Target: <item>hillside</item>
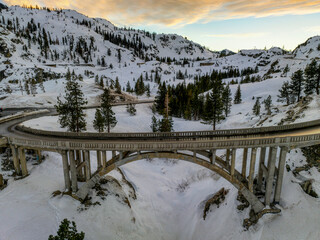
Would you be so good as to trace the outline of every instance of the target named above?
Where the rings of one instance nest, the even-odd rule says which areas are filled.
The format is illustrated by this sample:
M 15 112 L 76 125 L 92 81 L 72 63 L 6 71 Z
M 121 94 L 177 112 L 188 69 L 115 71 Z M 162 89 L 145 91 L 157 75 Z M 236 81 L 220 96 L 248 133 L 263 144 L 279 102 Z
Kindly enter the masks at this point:
M 29 106 L 52 106 L 56 101 L 56 97 L 63 92 L 63 78 L 68 68 L 77 74 L 81 74 L 83 79 L 83 88 L 89 100 L 89 105 L 96 103 L 96 97 L 101 92 L 95 81 L 95 76 L 102 77 L 104 82 L 109 81 L 115 81 L 117 77 L 123 89 L 129 81 L 132 88 L 137 79 L 142 76 L 145 82 L 150 85 L 151 96 L 155 96 L 157 89 L 156 78 L 175 85 L 184 81 L 193 82 L 195 76 L 202 76 L 215 70 L 223 72 L 232 69 L 237 69 L 241 71 L 250 67 L 257 70 L 253 76 L 259 75 L 262 80 L 290 76 L 296 69 L 303 68 L 314 58 L 319 54 L 318 37 L 311 38 L 305 43 L 300 45 L 291 53 L 278 48 L 272 48 L 268 50 L 242 50 L 235 54 L 225 50 L 220 53 L 214 53 L 189 40 L 177 35 L 156 34 L 134 29 L 119 29 L 107 20 L 90 18 L 71 10 L 63 10 L 55 11 L 51 10 L 29 9 L 16 6 L 1 10 L 0 25 L 0 85 L 1 100 L 0 104 L 6 107 Z M 285 76 L 281 74 L 288 64 L 290 71 Z M 177 77 L 179 71 L 184 74 L 183 79 Z
M 221 75 L 223 83 L 230 83 L 232 100 L 240 82 L 242 97 L 242 103 L 232 104 L 229 116 L 217 125 L 217 129 L 245 128 L 295 123 L 319 119 L 320 97 L 314 93 L 293 104 L 286 105 L 278 101 L 279 90 L 284 82 L 289 80 L 294 72 L 307 66 L 312 60 L 320 58 L 320 37 L 316 36 L 299 45 L 294 51 L 289 52 L 277 47 L 269 49 L 245 49 L 235 53 L 226 49 L 220 52 L 211 51 L 181 36 L 173 34 L 158 34 L 132 29 L 122 29 L 103 19 L 90 18 L 72 10 L 29 9 L 16 6 L 7 8 L 0 5 L 0 107 L 8 108 L 33 107 L 53 107 L 59 96 L 64 94 L 67 71 L 80 83 L 90 106 L 97 104 L 104 85 L 112 85 L 118 79 L 124 93 L 131 98 L 154 99 L 162 83 L 176 86 L 183 83 L 196 83 L 202 76 Z M 89 204 L 83 204 L 68 195 L 58 194 L 64 189 L 62 160 L 60 153 L 44 152 L 45 160 L 40 164 L 31 154 L 27 153 L 29 176 L 15 181 L 7 153 L 0 153 L 0 172 L 8 182 L 8 186 L 0 192 L 0 240 L 40 240 L 47 239 L 50 234 L 55 234 L 62 219 L 67 218 L 76 222 L 78 230 L 86 233 L 86 239 L 98 240 L 103 239 L 126 239 L 192 240 L 233 239 L 240 240 L 299 239 L 318 240 L 320 235 L 319 228 L 319 199 L 306 194 L 299 184 L 310 179 L 312 189 L 320 196 L 320 176 L 318 167 L 303 168 L 308 162 L 300 149 L 293 149 L 288 154 L 281 201 L 276 207 L 282 210 L 280 214 L 266 215 L 247 231 L 243 226 L 243 220 L 249 216 L 249 208 L 239 211 L 236 188 L 219 175 L 197 165 L 172 159 L 149 159 L 130 163 L 107 175 L 102 185 L 91 190 Z M 161 115 L 152 111 L 151 104 L 136 105 L 137 114 L 131 117 L 124 106 L 113 107 L 118 123 L 111 132 L 150 132 L 151 116 L 161 119 Z M 187 120 L 173 116 L 173 131 L 211 130 L 213 126 L 193 118 Z M 24 125 L 37 129 L 67 131 L 58 124 L 58 115 L 25 121 Z M 221 206 L 211 206 L 204 221 L 203 212 L 206 201 L 223 187 L 229 191 Z M 138 95 L 133 91 L 127 91 L 128 85 L 133 88 L 140 79 L 150 90 L 150 96 L 145 92 Z M 96 131 L 92 125 L 96 109 L 87 109 L 86 113 L 87 131 Z M 272 102 L 271 114 L 264 108 L 263 101 L 270 95 Z M 243 149 L 237 151 L 236 168 L 240 172 Z M 261 112 L 257 116 L 253 112 L 253 107 L 257 99 L 261 101 Z M 194 95 L 201 96 L 216 90 L 204 85 L 205 90 Z M 224 150 L 218 150 L 217 155 L 222 157 L 226 154 Z M 96 152 L 91 151 L 91 159 L 96 159 Z M 98 162 L 92 160 L 93 170 Z M 301 167 L 299 175 L 293 171 Z M 108 159 L 113 153 L 108 152 Z

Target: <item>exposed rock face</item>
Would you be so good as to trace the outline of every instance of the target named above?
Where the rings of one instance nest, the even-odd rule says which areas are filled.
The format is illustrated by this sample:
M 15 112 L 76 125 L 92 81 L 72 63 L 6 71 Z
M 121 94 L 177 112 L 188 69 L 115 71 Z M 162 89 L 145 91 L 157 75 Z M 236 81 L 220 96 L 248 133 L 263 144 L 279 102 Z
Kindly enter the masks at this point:
M 300 184 L 300 185 L 305 192 L 309 195 L 313 197 L 318 198 L 318 194 L 313 190 L 312 184 L 314 180 L 310 179 L 305 181 L 301 183 Z
M 226 199 L 225 198 L 229 191 L 229 189 L 226 189 L 222 188 L 212 197 L 206 202 L 203 214 L 203 218 L 205 221 L 208 212 L 210 209 L 211 205 L 215 204 L 218 208 L 222 202 Z

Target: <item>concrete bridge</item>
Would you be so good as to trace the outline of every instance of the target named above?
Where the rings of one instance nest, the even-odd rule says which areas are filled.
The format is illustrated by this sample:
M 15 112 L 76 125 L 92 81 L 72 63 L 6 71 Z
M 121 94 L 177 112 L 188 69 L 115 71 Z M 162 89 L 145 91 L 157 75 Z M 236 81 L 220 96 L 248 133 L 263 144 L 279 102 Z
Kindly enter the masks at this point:
M 35 150 L 39 156 L 42 151 L 51 151 L 60 153 L 62 157 L 65 187 L 66 191 L 71 191 L 81 199 L 85 198 L 90 188 L 103 176 L 116 168 L 128 163 L 142 159 L 161 158 L 179 159 L 203 166 L 215 172 L 227 180 L 241 192 L 256 213 L 260 212 L 272 203 L 279 203 L 281 196 L 281 191 L 287 152 L 291 149 L 320 144 L 320 120 L 282 126 L 226 130 L 162 133 L 75 133 L 46 131 L 28 128 L 18 124 L 22 119 L 9 120 L 0 123 L 0 133 L 2 137 L 0 141 L 0 146 L 9 146 L 12 150 L 15 171 L 23 176 L 27 176 L 28 172 L 25 155 L 25 149 Z M 89 155 L 92 151 L 96 152 L 96 159 L 91 159 Z M 236 169 L 236 159 L 241 162 L 241 169 Z M 92 161 L 97 161 L 97 169 L 92 169 Z M 217 149 L 224 152 L 222 157 L 217 155 Z M 79 190 L 78 182 L 85 182 Z M 107 151 L 111 152 L 112 157 L 108 159 Z M 262 199 L 257 197 L 263 195 Z M 27 116 L 31 118 L 36 116 Z

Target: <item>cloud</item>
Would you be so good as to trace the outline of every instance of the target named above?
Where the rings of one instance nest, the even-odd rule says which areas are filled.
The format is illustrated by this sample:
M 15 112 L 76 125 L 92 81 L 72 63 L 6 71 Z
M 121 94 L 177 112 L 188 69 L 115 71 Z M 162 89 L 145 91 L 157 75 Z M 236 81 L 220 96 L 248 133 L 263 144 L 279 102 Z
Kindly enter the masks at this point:
M 69 8 L 74 9 L 86 15 L 93 17 L 102 17 L 122 25 L 155 24 L 159 24 L 169 26 L 181 26 L 191 24 L 197 22 L 207 22 L 215 20 L 220 20 L 250 17 L 263 17 L 276 15 L 299 14 L 307 14 L 320 12 L 320 0 L 3 0 L 9 5 L 20 5 L 24 4 L 63 8 Z
M 241 33 L 223 34 L 213 34 L 205 35 L 206 37 L 223 38 L 243 39 L 244 38 L 253 38 L 266 36 L 269 33 L 264 32 L 256 33 L 257 32 L 253 32 L 251 33 Z

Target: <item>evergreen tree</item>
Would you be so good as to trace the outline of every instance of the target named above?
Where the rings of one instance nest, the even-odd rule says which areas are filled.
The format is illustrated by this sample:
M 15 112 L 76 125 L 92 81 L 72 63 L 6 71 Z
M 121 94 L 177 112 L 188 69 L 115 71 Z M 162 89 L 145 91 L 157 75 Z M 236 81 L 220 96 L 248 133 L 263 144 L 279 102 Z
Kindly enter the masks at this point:
M 172 132 L 173 130 L 173 121 L 171 117 L 167 116 L 163 117 L 159 123 L 159 131 L 162 132 Z
M 304 72 L 305 76 L 305 89 L 304 91 L 306 95 L 310 95 L 311 94 L 316 90 L 317 94 L 319 94 L 319 76 L 318 72 L 320 67 L 320 64 L 318 67 L 316 60 L 314 60 L 309 64 L 307 65 Z
M 112 99 L 110 94 L 110 90 L 107 88 L 105 88 L 103 93 L 101 97 L 101 111 L 102 115 L 104 118 L 105 126 L 107 129 L 108 133 L 110 133 L 111 128 L 115 127 L 117 123 L 117 121 L 115 115 L 115 114 L 112 109 L 111 101 Z
M 103 114 L 102 116 L 101 111 L 100 109 L 96 109 L 95 118 L 93 122 L 93 125 L 94 129 L 98 131 L 99 132 L 103 132 L 104 130 L 105 124 Z
M 159 130 L 159 124 L 155 116 L 153 114 L 152 121 L 151 126 L 150 126 L 152 130 L 152 132 L 158 132 Z
M 69 131 L 74 132 L 80 132 L 86 130 L 86 124 L 84 110 L 84 106 L 87 102 L 84 97 L 84 95 L 80 88 L 80 86 L 75 79 L 67 80 L 65 94 L 64 98 L 66 102 L 64 102 L 58 97 L 57 105 L 55 107 L 57 111 L 59 116 L 59 121 L 62 128 L 67 127 Z
M 253 109 L 253 113 L 257 116 L 261 115 L 260 114 L 261 105 L 260 104 L 259 98 L 258 97 L 254 105 L 252 111 Z
M 115 85 L 116 93 L 121 94 L 121 85 L 120 85 L 118 77 L 116 77 Z
M 242 101 L 241 97 L 241 93 L 240 84 L 239 84 L 235 94 L 234 100 L 234 104 L 240 104 Z
M 128 80 L 126 87 L 126 92 L 132 92 L 131 86 L 129 81 Z
M 72 226 L 70 226 L 70 222 L 68 219 L 64 219 L 61 223 L 57 232 L 57 236 L 50 235 L 48 239 L 49 240 L 83 240 L 85 236 L 85 233 L 83 232 L 78 233 L 75 222 L 71 221 Z
M 222 95 L 222 99 L 224 107 L 224 111 L 225 117 L 228 117 L 229 112 L 230 114 L 231 106 L 232 102 L 231 91 L 229 84 L 223 89 Z
M 207 95 L 206 112 L 207 110 L 206 115 L 204 119 L 207 123 L 209 123 L 213 125 L 213 130 L 217 129 L 216 128 L 216 124 L 220 122 L 224 117 L 223 113 L 224 107 L 222 99 L 222 94 L 223 88 L 222 81 L 219 79 L 215 79 L 213 82 L 213 88 L 210 94 Z
M 291 78 L 290 88 L 291 88 L 293 96 L 298 100 L 296 101 L 300 101 L 301 95 L 302 90 L 304 81 L 303 72 L 302 70 L 297 70 L 299 71 L 294 72 Z
M 265 109 L 267 111 L 267 115 L 270 115 L 271 113 L 271 111 L 272 99 L 270 94 L 267 98 L 268 99 L 265 99 L 263 103 L 264 103 Z
M 135 104 L 129 103 L 131 104 L 127 104 L 126 109 L 127 107 L 127 112 L 132 116 L 136 115 L 136 111 Z
M 285 81 L 282 86 L 280 90 L 279 91 L 280 94 L 278 96 L 279 101 L 282 102 L 286 102 L 287 105 L 291 104 L 292 103 L 293 103 L 292 91 L 291 90 L 290 85 L 288 81 Z

